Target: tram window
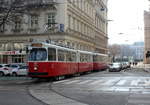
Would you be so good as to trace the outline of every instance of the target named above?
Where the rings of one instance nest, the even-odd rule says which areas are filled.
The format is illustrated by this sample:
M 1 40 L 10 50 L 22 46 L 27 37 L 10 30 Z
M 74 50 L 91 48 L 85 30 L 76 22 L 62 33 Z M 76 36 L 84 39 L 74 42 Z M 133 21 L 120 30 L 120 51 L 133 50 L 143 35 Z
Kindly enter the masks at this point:
M 85 54 L 80 54 L 80 61 L 82 62 L 86 62 L 90 61 L 90 59 L 89 55 Z
M 80 62 L 84 62 L 84 55 L 82 54 L 80 54 Z
M 72 53 L 71 56 L 72 61 L 76 61 L 76 53 Z
M 56 49 L 52 48 L 48 48 L 48 60 L 51 61 L 56 61 Z
M 102 56 L 102 62 L 105 62 L 105 58 L 106 57 Z
M 29 60 L 32 61 L 45 61 L 47 58 L 47 52 L 45 48 L 34 48 L 30 51 Z
M 65 61 L 65 52 L 62 50 L 58 50 L 58 61 Z
M 66 61 L 72 61 L 71 54 L 71 52 L 67 52 L 66 59 Z
M 99 55 L 98 57 L 98 61 L 101 62 L 103 62 L 103 56 Z
M 104 63 L 105 62 L 107 62 L 107 57 L 105 55 L 103 58 Z
M 100 56 L 96 55 L 95 54 L 94 59 L 95 62 L 100 61 L 99 58 L 100 60 Z
M 87 61 L 90 62 L 91 62 L 91 55 L 87 55 Z

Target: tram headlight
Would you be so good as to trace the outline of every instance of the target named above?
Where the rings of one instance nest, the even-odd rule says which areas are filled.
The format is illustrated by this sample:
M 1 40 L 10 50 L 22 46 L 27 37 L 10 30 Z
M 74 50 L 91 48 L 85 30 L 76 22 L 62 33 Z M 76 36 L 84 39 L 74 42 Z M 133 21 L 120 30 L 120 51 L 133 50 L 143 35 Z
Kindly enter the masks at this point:
M 36 67 L 34 67 L 34 70 L 37 71 L 39 69 Z

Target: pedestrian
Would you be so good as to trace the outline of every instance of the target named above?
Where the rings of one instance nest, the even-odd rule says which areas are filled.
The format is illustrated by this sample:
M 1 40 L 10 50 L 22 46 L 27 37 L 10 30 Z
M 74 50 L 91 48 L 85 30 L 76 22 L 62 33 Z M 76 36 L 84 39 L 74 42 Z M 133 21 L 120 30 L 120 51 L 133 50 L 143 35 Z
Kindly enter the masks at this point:
M 137 66 L 137 64 L 139 63 L 135 62 L 135 66 Z
M 135 65 L 134 61 L 133 63 L 133 67 Z

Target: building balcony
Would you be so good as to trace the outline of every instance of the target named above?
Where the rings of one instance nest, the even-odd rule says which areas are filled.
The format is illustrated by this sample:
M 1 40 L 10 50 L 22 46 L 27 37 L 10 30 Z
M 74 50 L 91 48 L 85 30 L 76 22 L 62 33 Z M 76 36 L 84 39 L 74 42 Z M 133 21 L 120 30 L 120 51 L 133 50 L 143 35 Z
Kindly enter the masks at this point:
M 64 24 L 61 24 L 53 23 L 51 24 L 50 24 L 45 27 L 45 31 L 49 33 L 63 32 L 64 32 Z
M 27 8 L 31 8 L 29 9 L 34 8 L 45 8 L 49 7 L 55 9 L 56 9 L 57 0 L 28 0 L 30 1 L 26 1 L 25 6 L 26 4 Z

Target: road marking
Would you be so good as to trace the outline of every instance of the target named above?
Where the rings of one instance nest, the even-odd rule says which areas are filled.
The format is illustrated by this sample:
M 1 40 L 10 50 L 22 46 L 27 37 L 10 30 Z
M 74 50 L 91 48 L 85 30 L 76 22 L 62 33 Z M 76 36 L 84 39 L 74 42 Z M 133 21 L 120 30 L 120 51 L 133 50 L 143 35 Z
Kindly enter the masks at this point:
M 105 81 L 106 80 L 99 80 L 95 81 L 88 84 L 91 85 L 99 84 Z
M 84 80 L 86 81 L 82 81 L 75 84 L 85 84 L 89 82 L 92 82 L 94 80 Z
M 150 80 L 148 79 L 147 79 L 143 82 L 145 82 L 144 86 L 150 86 Z
M 61 81 L 54 82 L 52 82 L 56 84 L 57 83 L 62 83 L 72 81 L 70 80 L 59 80 Z
M 114 85 L 116 81 L 117 82 L 119 79 L 120 78 L 115 78 L 111 80 L 108 80 L 104 83 L 101 85 Z
M 115 85 L 124 85 L 125 84 L 127 80 L 121 80 Z
M 70 84 L 82 81 L 80 80 L 74 80 L 72 81 L 67 82 L 64 84 Z
M 131 84 L 129 85 L 133 86 L 137 86 L 138 84 L 141 80 L 142 79 L 137 79 L 139 80 L 132 80 Z

